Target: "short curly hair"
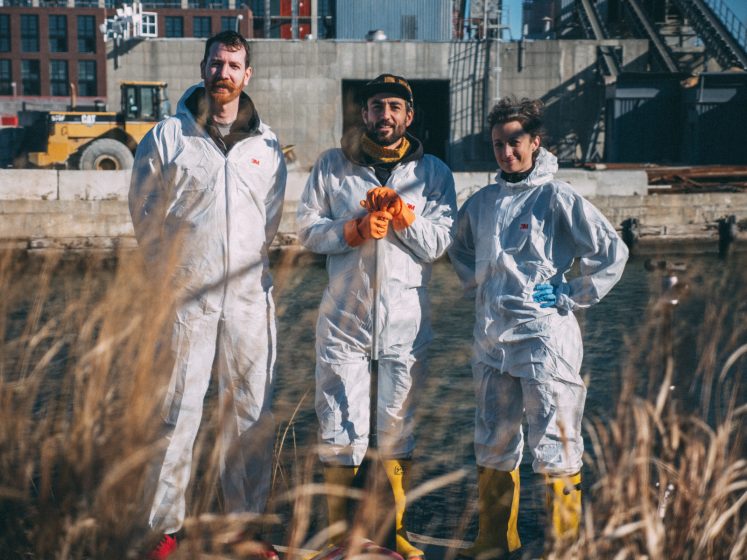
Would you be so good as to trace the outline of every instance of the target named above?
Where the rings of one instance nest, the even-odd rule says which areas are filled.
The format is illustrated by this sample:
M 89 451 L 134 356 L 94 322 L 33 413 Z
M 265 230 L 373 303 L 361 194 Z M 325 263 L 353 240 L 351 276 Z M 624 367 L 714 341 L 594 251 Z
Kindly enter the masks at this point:
M 207 63 L 211 48 L 213 44 L 218 43 L 224 45 L 227 50 L 232 51 L 245 50 L 245 67 L 248 68 L 251 64 L 251 50 L 248 41 L 240 34 L 232 30 L 224 30 L 206 40 L 202 65 Z
M 520 100 L 510 95 L 499 100 L 497 104 L 493 107 L 488 116 L 488 123 L 491 131 L 496 124 L 502 124 L 513 121 L 517 121 L 521 124 L 523 129 L 532 136 L 543 136 L 544 132 L 542 115 L 544 106 L 541 100 L 524 98 Z

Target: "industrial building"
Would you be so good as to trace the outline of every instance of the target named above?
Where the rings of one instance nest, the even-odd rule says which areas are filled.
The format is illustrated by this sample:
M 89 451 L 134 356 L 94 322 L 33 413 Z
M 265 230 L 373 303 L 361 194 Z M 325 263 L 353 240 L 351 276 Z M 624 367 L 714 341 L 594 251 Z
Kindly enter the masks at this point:
M 236 1 L 161 0 L 141 5 L 140 12 L 156 14 L 154 25 L 135 34 L 112 36 L 115 7 L 105 0 L 93 7 L 80 5 L 91 0 L 68 0 L 65 7 L 38 5 L 7 7 L 0 7 L 0 113 L 14 112 L 22 103 L 67 105 L 65 80 L 90 102 L 98 100 L 117 110 L 121 80 L 166 80 L 173 107 L 184 89 L 199 79 L 198 65 L 206 35 L 231 26 L 252 38 L 254 76 L 248 88 L 263 119 L 273 127 L 284 144 L 294 144 L 299 166 L 308 167 L 324 149 L 336 146 L 345 128 L 356 123 L 359 112 L 353 101 L 357 87 L 381 72 L 399 73 L 412 80 L 416 101 L 415 133 L 423 139 L 427 150 L 443 158 L 454 170 L 482 170 L 494 167 L 485 120 L 491 105 L 504 94 L 541 98 L 546 104 L 548 145 L 564 164 L 581 161 L 717 163 L 723 157 L 730 163 L 747 163 L 747 154 L 734 148 L 732 155 L 709 153 L 704 143 L 717 134 L 738 145 L 747 145 L 747 127 L 739 127 L 746 105 L 747 32 L 721 0 L 528 0 L 523 3 L 524 28 L 520 38 L 509 34 L 499 0 L 253 0 L 237 5 Z M 86 36 L 77 18 L 88 15 L 99 26 L 109 18 L 108 35 Z M 39 17 L 35 34 L 21 25 L 21 16 Z M 666 143 L 640 124 L 654 125 L 655 132 L 670 131 Z M 67 16 L 66 38 L 60 37 L 58 16 Z M 24 50 L 29 43 L 37 36 L 36 50 Z M 91 62 L 95 62 L 95 80 L 90 77 Z

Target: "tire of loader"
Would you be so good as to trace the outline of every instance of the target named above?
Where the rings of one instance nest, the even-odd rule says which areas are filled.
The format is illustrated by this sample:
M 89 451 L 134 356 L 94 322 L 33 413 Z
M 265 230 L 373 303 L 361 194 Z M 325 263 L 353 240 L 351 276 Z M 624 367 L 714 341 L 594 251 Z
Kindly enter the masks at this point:
M 120 170 L 133 168 L 134 157 L 126 145 L 116 140 L 108 138 L 103 138 L 91 142 L 82 152 L 79 161 L 78 167 L 82 170 Z

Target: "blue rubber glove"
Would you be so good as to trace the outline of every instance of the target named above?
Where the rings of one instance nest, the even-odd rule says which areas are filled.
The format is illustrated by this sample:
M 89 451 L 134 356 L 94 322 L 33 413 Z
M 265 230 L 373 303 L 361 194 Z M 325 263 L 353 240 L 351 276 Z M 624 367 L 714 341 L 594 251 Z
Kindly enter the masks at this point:
M 544 283 L 535 285 L 534 291 L 532 295 L 534 302 L 539 303 L 541 308 L 547 308 L 555 306 L 557 302 L 557 287 L 554 286 L 548 283 Z

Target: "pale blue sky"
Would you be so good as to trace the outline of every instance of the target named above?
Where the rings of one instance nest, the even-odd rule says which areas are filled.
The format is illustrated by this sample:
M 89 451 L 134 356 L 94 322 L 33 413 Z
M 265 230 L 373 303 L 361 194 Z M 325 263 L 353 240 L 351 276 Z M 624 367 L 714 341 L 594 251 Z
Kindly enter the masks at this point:
M 512 38 L 516 39 L 520 38 L 521 24 L 521 12 L 522 0 L 504 0 L 504 11 L 508 13 L 509 25 L 511 29 Z M 725 2 L 747 28 L 747 0 L 723 0 Z

